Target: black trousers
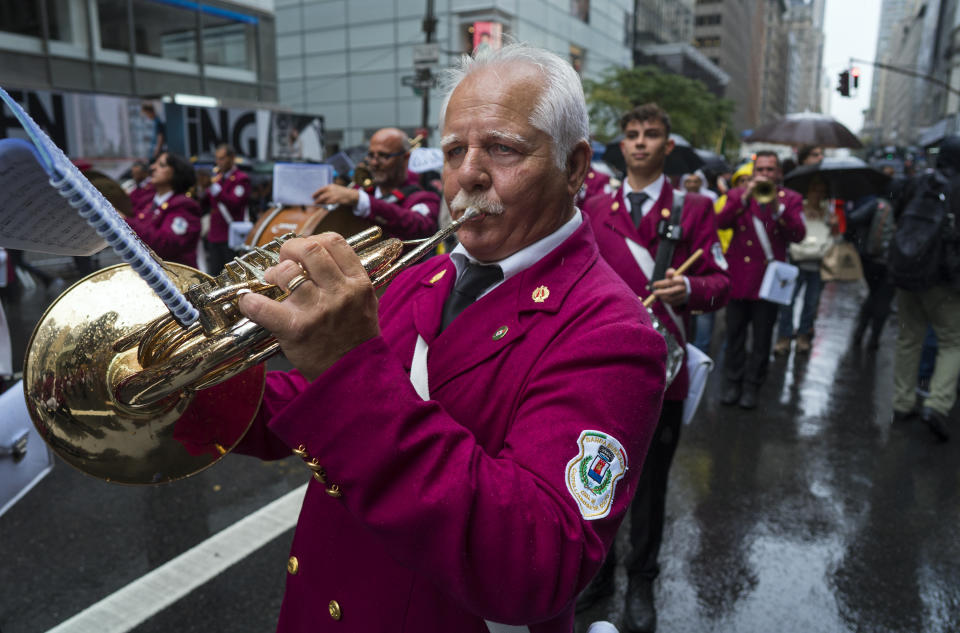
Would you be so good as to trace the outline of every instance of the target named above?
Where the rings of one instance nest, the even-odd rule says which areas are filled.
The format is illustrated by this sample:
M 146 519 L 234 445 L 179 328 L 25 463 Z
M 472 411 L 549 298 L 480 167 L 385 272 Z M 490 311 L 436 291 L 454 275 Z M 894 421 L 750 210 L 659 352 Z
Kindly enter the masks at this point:
M 658 557 L 662 542 L 669 471 L 679 442 L 682 424 L 683 401 L 664 401 L 660 418 L 645 459 L 635 495 L 631 507 L 631 533 L 632 555 L 626 564 L 629 578 L 655 579 L 659 573 Z
M 748 383 L 758 387 L 764 382 L 767 374 L 773 329 L 779 313 L 780 305 L 764 300 L 731 300 L 726 307 L 727 342 L 724 365 L 724 377 L 728 384 Z M 748 329 L 751 334 L 751 343 L 749 353 L 747 349 Z
M 861 306 L 858 318 L 858 325 L 870 326 L 873 338 L 878 338 L 891 311 L 891 305 L 897 289 L 889 279 L 886 264 L 863 257 L 862 262 L 865 279 L 869 288 L 869 293 Z
M 206 246 L 206 263 L 211 275 L 216 276 L 222 272 L 228 262 L 238 254 L 229 247 L 227 242 L 218 242 L 216 243 L 207 241 Z

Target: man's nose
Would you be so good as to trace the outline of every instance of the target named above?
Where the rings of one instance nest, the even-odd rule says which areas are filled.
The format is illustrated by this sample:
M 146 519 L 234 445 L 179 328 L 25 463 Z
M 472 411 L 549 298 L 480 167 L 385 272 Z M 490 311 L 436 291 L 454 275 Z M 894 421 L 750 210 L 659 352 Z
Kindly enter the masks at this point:
M 474 191 L 481 191 L 490 187 L 492 181 L 486 163 L 486 154 L 479 148 L 468 148 L 457 170 L 457 175 L 458 181 L 463 189 L 469 192 Z

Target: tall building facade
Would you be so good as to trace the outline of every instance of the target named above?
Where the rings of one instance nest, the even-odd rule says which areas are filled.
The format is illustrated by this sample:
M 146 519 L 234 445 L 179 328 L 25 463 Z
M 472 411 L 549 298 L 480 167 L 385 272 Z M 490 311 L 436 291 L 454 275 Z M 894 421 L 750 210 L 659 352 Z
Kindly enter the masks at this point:
M 920 0 L 882 0 L 876 50 L 873 61 L 890 64 L 896 53 L 893 47 L 900 48 L 903 30 L 907 24 L 907 20 L 916 13 Z M 881 127 L 883 116 L 885 88 L 889 78 L 887 71 L 875 67 L 872 80 L 870 106 L 865 116 L 864 131 L 867 135 L 878 137 L 882 136 Z
M 363 144 L 378 127 L 397 126 L 411 133 L 422 126 L 426 109 L 428 130 L 436 125 L 440 99 L 437 89 L 427 89 L 427 108 L 424 108 L 423 90 L 415 85 L 418 65 L 431 66 L 434 72 L 449 65 L 457 56 L 470 53 L 479 43 L 497 46 L 511 37 L 552 51 L 569 60 L 586 77 L 596 77 L 608 67 L 631 65 L 630 22 L 634 0 L 321 0 L 276 0 L 276 12 L 279 102 L 297 111 L 323 113 L 326 123 L 327 141 L 345 147 Z M 434 38 L 439 53 L 434 63 L 422 56 L 424 40 L 423 21 L 430 5 L 437 21 Z
M 892 26 L 882 54 L 881 62 L 894 68 L 878 71 L 875 83 L 875 97 L 871 104 L 868 131 L 876 144 L 908 146 L 912 145 L 929 146 L 938 142 L 944 135 L 959 133 L 960 125 L 957 114 L 960 79 L 958 75 L 960 34 L 960 12 L 957 0 L 918 0 L 909 5 L 905 16 Z M 952 86 L 957 92 L 947 91 L 946 85 Z M 902 68 L 912 74 L 895 71 Z
M 788 8 L 786 19 L 786 27 L 788 39 L 787 96 L 787 112 L 821 111 L 822 95 L 824 33 L 823 28 L 825 0 L 793 0 Z
M 758 124 L 766 123 L 782 117 L 787 113 L 787 105 L 789 70 L 789 56 L 790 50 L 787 24 L 785 20 L 788 11 L 784 0 L 766 0 L 763 4 L 763 16 L 761 68 L 760 103 L 758 117 Z
M 666 71 L 702 81 L 712 93 L 720 97 L 725 96 L 726 86 L 729 81 L 728 75 L 692 45 L 694 21 L 694 0 L 637 0 L 635 4 L 635 28 L 633 38 L 633 61 L 635 65 L 655 65 Z
M 276 71 L 273 0 L 212 0 L 199 3 L 176 0 L 0 0 L 0 85 L 17 89 L 78 91 L 140 97 L 184 93 L 253 102 L 271 102 L 276 100 Z

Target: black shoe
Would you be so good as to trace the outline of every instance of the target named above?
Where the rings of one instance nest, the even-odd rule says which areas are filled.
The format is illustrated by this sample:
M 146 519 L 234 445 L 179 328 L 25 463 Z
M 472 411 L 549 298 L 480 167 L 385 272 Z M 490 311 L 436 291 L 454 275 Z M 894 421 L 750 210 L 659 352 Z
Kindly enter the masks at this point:
M 721 403 L 724 405 L 733 405 L 737 403 L 741 396 L 741 385 L 732 383 L 725 386 L 721 399 Z
M 875 334 L 870 337 L 867 347 L 870 351 L 875 351 L 879 349 L 880 345 L 879 335 Z
M 579 613 L 588 610 L 594 606 L 599 602 L 612 596 L 615 590 L 614 575 L 615 565 L 609 565 L 605 563 L 596 575 L 578 597 L 575 606 L 575 613 Z
M 655 633 L 657 620 L 653 589 L 653 580 L 643 579 L 630 580 L 626 598 L 626 605 L 624 617 L 624 622 L 626 633 Z
M 921 414 L 921 419 L 928 427 L 933 434 L 941 442 L 947 442 L 950 438 L 950 433 L 947 424 L 946 416 L 927 407 L 923 407 Z
M 858 321 L 852 336 L 852 342 L 857 346 L 861 345 L 864 335 L 865 335 L 868 324 L 867 320 L 861 315 Z
M 757 405 L 757 388 L 752 385 L 747 385 L 743 390 L 743 392 L 738 402 L 739 407 L 745 409 L 754 409 Z

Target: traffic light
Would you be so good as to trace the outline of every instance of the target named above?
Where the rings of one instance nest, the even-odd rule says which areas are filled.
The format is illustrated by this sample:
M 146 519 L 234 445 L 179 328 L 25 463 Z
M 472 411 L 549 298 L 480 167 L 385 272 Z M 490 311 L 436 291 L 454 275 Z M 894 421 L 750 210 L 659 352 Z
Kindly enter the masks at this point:
M 849 97 L 850 95 L 850 72 L 844 69 L 839 75 L 839 84 L 837 90 L 842 96 Z
M 860 70 L 858 67 L 854 67 L 850 70 L 853 80 L 853 88 L 856 89 L 858 88 L 859 79 L 860 75 Z

